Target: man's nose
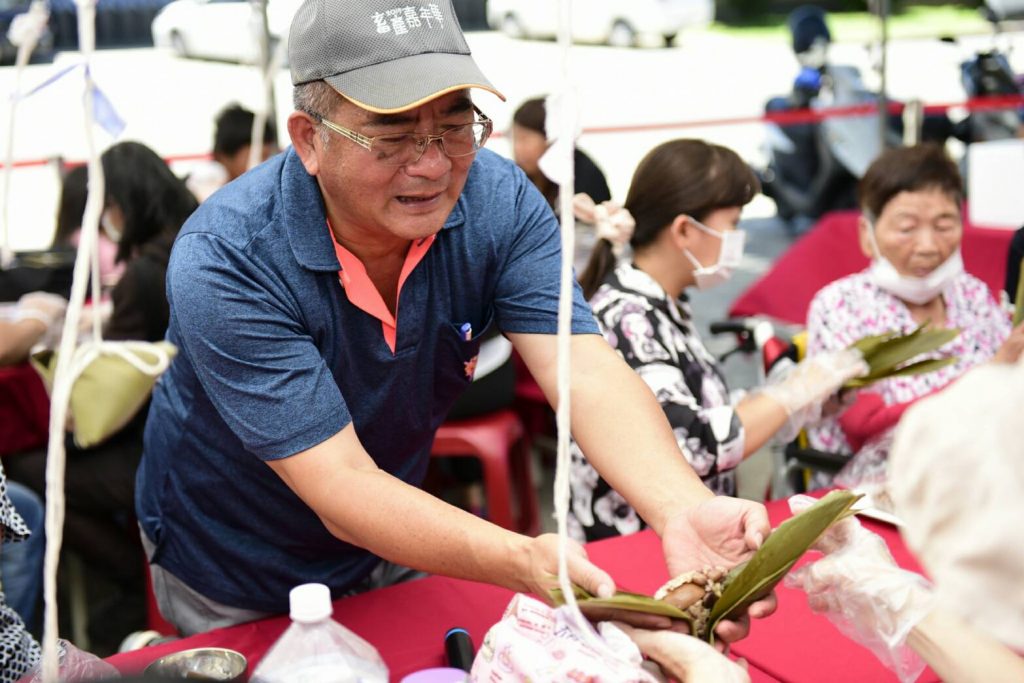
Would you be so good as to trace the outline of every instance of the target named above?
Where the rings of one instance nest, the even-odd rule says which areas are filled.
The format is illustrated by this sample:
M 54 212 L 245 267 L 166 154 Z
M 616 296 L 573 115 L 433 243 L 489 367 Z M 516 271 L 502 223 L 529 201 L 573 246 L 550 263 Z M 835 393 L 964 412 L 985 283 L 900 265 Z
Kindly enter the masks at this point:
M 451 170 L 451 161 L 442 148 L 440 139 L 435 138 L 430 141 L 417 161 L 406 165 L 406 171 L 408 175 L 427 177 L 436 180 Z

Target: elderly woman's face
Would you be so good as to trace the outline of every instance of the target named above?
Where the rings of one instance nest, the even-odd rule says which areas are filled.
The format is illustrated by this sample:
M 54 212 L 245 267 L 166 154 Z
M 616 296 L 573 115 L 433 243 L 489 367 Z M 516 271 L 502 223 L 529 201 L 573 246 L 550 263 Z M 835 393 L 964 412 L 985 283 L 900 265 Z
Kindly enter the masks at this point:
M 881 256 L 889 260 L 901 275 L 916 277 L 924 277 L 950 257 L 960 245 L 962 237 L 962 226 L 959 205 L 950 197 L 936 188 L 910 192 L 902 192 L 894 196 L 884 207 L 874 226 L 874 235 Z M 862 250 L 869 259 L 875 257 L 867 231 L 871 229 L 866 223 L 861 226 L 860 242 Z

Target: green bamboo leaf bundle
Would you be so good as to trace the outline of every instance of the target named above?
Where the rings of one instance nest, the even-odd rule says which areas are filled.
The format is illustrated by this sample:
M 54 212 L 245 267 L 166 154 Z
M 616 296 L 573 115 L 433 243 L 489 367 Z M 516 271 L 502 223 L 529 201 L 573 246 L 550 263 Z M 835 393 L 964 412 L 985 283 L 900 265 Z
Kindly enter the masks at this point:
M 843 387 L 847 389 L 860 388 L 881 380 L 898 376 L 907 376 L 931 372 L 956 362 L 956 358 L 930 359 L 909 363 L 913 358 L 935 351 L 956 338 L 960 333 L 959 328 L 927 329 L 928 320 L 910 333 L 905 335 L 895 332 L 869 336 L 854 343 L 852 347 L 861 351 L 870 369 L 868 375 L 850 380 Z
M 720 595 L 707 594 L 703 602 L 709 611 L 708 618 L 696 620 L 705 625 L 694 635 L 714 643 L 714 628 L 722 619 L 738 616 L 752 603 L 767 596 L 799 559 L 832 524 L 853 514 L 851 507 L 862 496 L 845 490 L 837 490 L 829 493 L 809 508 L 784 522 L 770 535 L 750 560 L 734 568 L 725 578 Z M 583 613 L 596 608 L 607 608 L 661 615 L 683 620 L 692 626 L 696 623 L 691 615 L 665 601 L 634 593 L 619 591 L 615 596 L 605 599 L 596 598 L 581 588 L 574 586 L 575 596 Z M 555 605 L 565 604 L 560 590 L 556 589 L 551 592 Z

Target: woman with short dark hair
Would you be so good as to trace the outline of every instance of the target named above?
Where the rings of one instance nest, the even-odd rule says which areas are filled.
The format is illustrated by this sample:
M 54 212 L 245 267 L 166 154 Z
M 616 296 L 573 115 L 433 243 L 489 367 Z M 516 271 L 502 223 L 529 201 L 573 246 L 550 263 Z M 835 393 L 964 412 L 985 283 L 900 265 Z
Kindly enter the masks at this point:
M 943 387 L 975 365 L 993 359 L 1014 362 L 1024 346 L 1024 327 L 1011 332 L 1008 315 L 999 307 L 984 283 L 964 271 L 960 250 L 962 235 L 962 181 L 956 165 L 940 146 L 924 145 L 887 150 L 871 165 L 860 182 L 859 247 L 872 262 L 867 270 L 837 280 L 814 295 L 808 314 L 808 353 L 844 348 L 866 336 L 897 331 L 908 332 L 920 325 L 961 329 L 958 337 L 927 358 L 955 358 L 957 362 L 928 374 L 886 379 L 859 393 L 855 404 L 839 418 L 827 420 L 810 432 L 811 445 L 820 450 L 856 454 L 835 479 L 847 486 L 885 483 L 886 462 L 894 428 L 904 410 L 918 399 Z

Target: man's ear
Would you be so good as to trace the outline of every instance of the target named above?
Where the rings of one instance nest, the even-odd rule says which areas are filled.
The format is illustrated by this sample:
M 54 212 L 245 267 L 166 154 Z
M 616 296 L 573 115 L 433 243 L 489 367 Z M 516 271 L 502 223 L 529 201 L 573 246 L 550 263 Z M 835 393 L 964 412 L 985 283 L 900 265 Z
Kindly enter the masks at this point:
M 871 233 L 875 228 L 867 218 L 862 215 L 858 219 L 858 237 L 860 248 L 864 256 L 871 260 L 876 258 L 875 250 L 873 248 L 871 238 Z
M 314 176 L 318 174 L 319 166 L 318 142 L 316 137 L 320 134 L 317 128 L 317 124 L 309 114 L 299 111 L 293 111 L 287 121 L 287 129 L 293 146 L 307 172 Z

